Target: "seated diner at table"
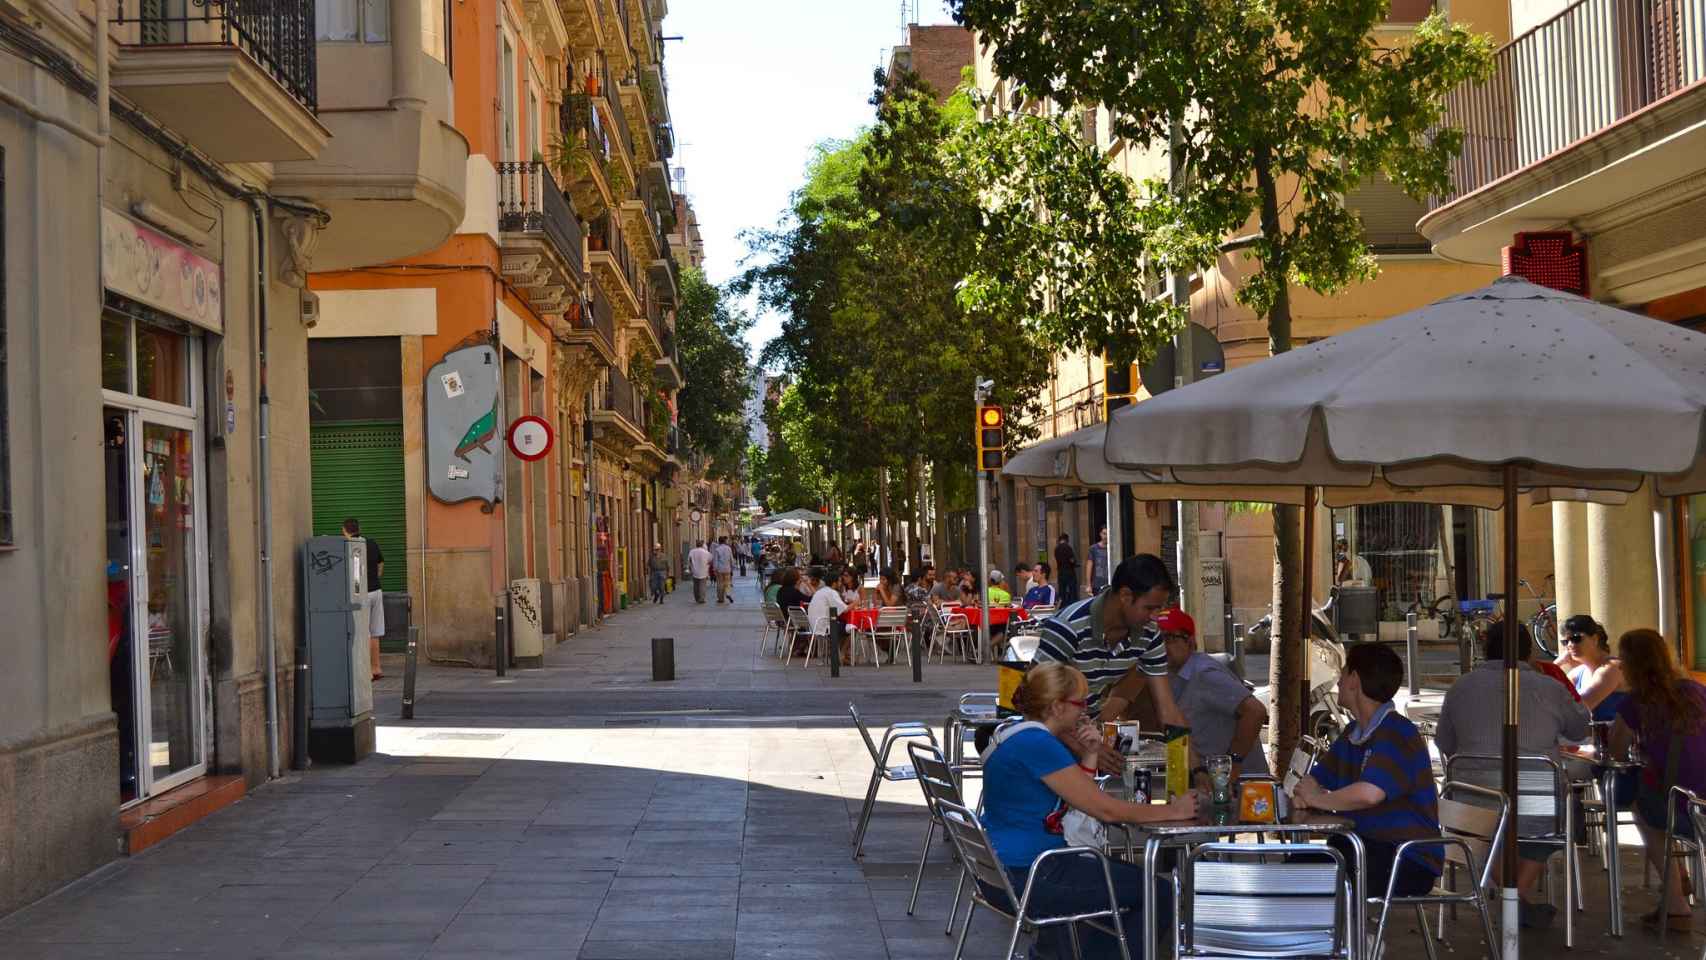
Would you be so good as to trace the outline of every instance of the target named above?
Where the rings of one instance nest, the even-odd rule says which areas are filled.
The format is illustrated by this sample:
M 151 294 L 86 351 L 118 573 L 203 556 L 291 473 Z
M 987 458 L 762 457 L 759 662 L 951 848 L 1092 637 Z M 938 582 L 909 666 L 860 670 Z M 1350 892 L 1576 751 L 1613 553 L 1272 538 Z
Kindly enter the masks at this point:
M 1102 739 L 1084 710 L 1090 687 L 1081 672 L 1066 663 L 1049 663 L 1032 666 L 1013 694 L 1013 705 L 1022 715 L 998 728 L 983 759 L 983 824 L 1015 891 L 1023 896 L 1031 864 L 1044 852 L 1067 845 L 1055 822 L 1064 805 L 1109 823 L 1138 823 L 1189 819 L 1199 815 L 1199 794 L 1189 790 L 1165 805 L 1129 803 L 1099 789 L 1093 778 Z M 1045 918 L 1107 907 L 1106 883 L 1100 862 L 1090 857 L 1058 856 L 1041 865 L 1029 898 L 1028 915 Z M 1133 958 L 1141 956 L 1142 869 L 1116 860 L 1110 868 Z M 1084 926 L 1079 933 L 1084 957 L 1093 960 L 1120 956 L 1115 939 Z M 1065 927 L 1045 927 L 1038 945 L 1060 959 L 1074 956 Z M 985 886 L 983 893 L 1002 906 L 1001 892 Z
M 1447 690 L 1435 729 L 1435 743 L 1443 759 L 1461 754 L 1494 757 L 1502 755 L 1503 740 L 1505 624 L 1497 621 L 1486 630 L 1485 660 L 1459 679 Z M 1590 716 L 1586 706 L 1575 697 L 1573 688 L 1550 680 L 1530 663 L 1534 645 L 1528 627 L 1518 622 L 1519 696 L 1519 753 L 1560 758 L 1559 744 L 1588 738 Z M 1519 906 L 1521 927 L 1549 927 L 1555 916 L 1555 907 L 1536 896 L 1546 861 L 1559 850 L 1556 845 L 1521 843 L 1516 885 L 1522 900 Z M 1490 764 L 1459 775 L 1459 779 L 1495 789 L 1500 788 L 1499 771 Z
M 1159 633 L 1152 628 L 1152 619 L 1168 605 L 1175 585 L 1163 561 L 1153 554 L 1138 554 L 1126 559 L 1115 569 L 1110 588 L 1090 598 L 1073 602 L 1039 624 L 1039 640 L 1035 657 L 1037 663 L 1059 662 L 1072 664 L 1085 675 L 1089 685 L 1087 712 L 1099 722 L 1119 720 L 1130 710 L 1139 690 L 1147 687 L 1158 719 L 1163 725 L 1190 726 L 1172 693 L 1166 648 Z M 1101 754 L 1101 766 L 1110 773 L 1121 769 L 1122 761 L 1117 751 L 1108 746 Z
M 763 595 L 765 605 L 780 605 L 779 594 L 782 588 L 784 571 L 779 568 L 771 572 Z
M 1394 650 L 1376 642 L 1349 646 L 1338 683 L 1338 701 L 1356 717 L 1356 723 L 1339 738 L 1294 789 L 1291 797 L 1296 806 L 1348 817 L 1366 850 L 1366 891 L 1383 896 L 1396 869 L 1395 895 L 1417 896 L 1428 892 L 1441 872 L 1443 851 L 1435 846 L 1412 846 L 1398 865 L 1394 863 L 1399 845 L 1406 841 L 1440 836 L 1438 801 L 1428 748 L 1413 723 L 1395 710 L 1392 699 L 1403 682 L 1404 663 Z M 1348 840 L 1336 836 L 1329 839 L 1348 858 L 1352 855 Z
M 810 595 L 801 589 L 801 574 L 798 568 L 792 567 L 786 567 L 781 572 L 781 586 L 778 592 L 778 603 L 785 610 L 797 607 L 803 607 L 810 601 Z
M 1003 606 L 1010 605 L 1012 601 L 1012 595 L 1005 585 L 1005 575 L 998 569 L 990 569 L 989 574 L 989 585 L 988 590 L 990 606 Z
M 1636 820 L 1652 865 L 1664 862 L 1671 873 L 1668 883 L 1668 902 L 1642 918 L 1647 926 L 1665 925 L 1672 930 L 1689 930 L 1693 924 L 1693 913 L 1686 899 L 1688 888 L 1681 875 L 1679 858 L 1664 856 L 1669 786 L 1676 785 L 1706 796 L 1706 689 L 1680 668 L 1667 641 L 1655 630 L 1643 628 L 1624 632 L 1617 643 L 1629 689 L 1608 737 L 1612 757 L 1625 756 L 1631 743 L 1638 737 L 1645 762 L 1635 797 Z M 1681 806 L 1676 807 L 1676 834 L 1683 839 L 1694 839 L 1693 827 Z
M 1022 604 L 1027 610 L 1040 605 L 1053 606 L 1057 604 L 1058 597 L 1056 589 L 1048 580 L 1052 570 L 1047 562 L 1040 562 L 1030 569 L 1031 583 L 1023 595 Z
M 1565 620 L 1561 634 L 1561 651 L 1554 663 L 1566 673 L 1597 721 L 1610 721 L 1616 718 L 1620 706 L 1628 694 L 1620 661 L 1613 655 L 1606 629 L 1589 614 L 1577 614 Z
M 861 606 L 863 601 L 859 576 L 851 567 L 841 569 L 837 582 L 837 588 L 843 602 L 849 607 Z

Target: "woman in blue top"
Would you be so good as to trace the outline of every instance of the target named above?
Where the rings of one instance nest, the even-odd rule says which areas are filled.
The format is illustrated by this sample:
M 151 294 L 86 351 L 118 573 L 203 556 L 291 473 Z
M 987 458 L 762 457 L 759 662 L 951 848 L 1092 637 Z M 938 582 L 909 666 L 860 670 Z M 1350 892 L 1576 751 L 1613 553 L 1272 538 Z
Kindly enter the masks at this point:
M 1596 721 L 1612 721 L 1617 717 L 1619 709 L 1628 697 L 1628 687 L 1624 678 L 1621 662 L 1613 657 L 1606 629 L 1590 615 L 1578 614 L 1567 619 L 1563 625 L 1561 653 L 1555 662 L 1567 675 Z
M 1127 803 L 1100 790 L 1093 779 L 1101 743 L 1099 732 L 1084 714 L 1089 687 L 1082 673 L 1070 665 L 1053 662 L 1033 665 L 1013 695 L 1013 703 L 1025 722 L 1010 722 L 998 730 L 983 763 L 983 824 L 1016 892 L 1023 894 L 1031 865 L 1043 852 L 1065 846 L 1064 836 L 1050 826 L 1063 803 L 1105 822 L 1137 823 L 1194 818 L 1198 811 L 1198 796 L 1191 790 L 1165 805 Z M 1038 871 L 1028 910 L 1031 916 L 1048 917 L 1106 907 L 1106 883 L 1100 863 L 1091 857 L 1063 856 L 1048 860 Z M 1110 866 L 1134 957 L 1142 937 L 1135 937 L 1142 898 L 1142 870 L 1116 861 Z M 1114 938 L 1085 927 L 1080 934 L 1085 959 L 1120 956 Z M 1045 928 L 1038 945 L 1063 957 L 1072 955 L 1067 930 L 1062 926 Z M 984 894 L 1000 904 L 1001 892 L 985 887 Z

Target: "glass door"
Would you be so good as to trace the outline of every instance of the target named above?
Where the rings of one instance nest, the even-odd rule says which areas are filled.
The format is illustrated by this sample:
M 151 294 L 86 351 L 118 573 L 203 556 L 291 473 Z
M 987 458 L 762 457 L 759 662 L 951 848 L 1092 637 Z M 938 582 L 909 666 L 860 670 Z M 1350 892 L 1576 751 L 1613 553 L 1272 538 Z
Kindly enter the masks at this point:
M 138 627 L 146 657 L 137 658 L 145 678 L 147 712 L 145 760 L 152 792 L 203 770 L 201 729 L 200 638 L 196 477 L 194 431 L 188 427 L 159 422 L 143 414 L 139 455 L 139 507 L 144 535 L 145 590 L 139 590 L 140 617 Z

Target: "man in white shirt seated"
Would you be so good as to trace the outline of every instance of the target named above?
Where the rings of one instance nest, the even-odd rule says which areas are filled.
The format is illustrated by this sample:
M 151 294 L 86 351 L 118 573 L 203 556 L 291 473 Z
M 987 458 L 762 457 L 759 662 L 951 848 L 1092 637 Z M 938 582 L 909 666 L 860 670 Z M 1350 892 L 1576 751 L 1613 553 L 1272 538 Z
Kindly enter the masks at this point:
M 824 567 L 814 566 L 809 571 L 812 592 L 807 611 L 812 631 L 815 635 L 829 637 L 832 646 L 842 646 L 838 641 L 842 626 L 837 616 L 848 607 L 838 590 L 827 582 L 827 575 Z M 842 647 L 842 665 L 850 665 L 850 651 Z

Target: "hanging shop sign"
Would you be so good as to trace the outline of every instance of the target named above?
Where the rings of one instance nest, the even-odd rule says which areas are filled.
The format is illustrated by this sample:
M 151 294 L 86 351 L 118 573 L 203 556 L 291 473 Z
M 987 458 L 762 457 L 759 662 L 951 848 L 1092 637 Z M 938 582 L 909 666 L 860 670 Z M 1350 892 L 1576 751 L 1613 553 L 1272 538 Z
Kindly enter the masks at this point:
M 547 421 L 537 416 L 528 415 L 518 418 L 510 425 L 507 435 L 507 440 L 510 451 L 523 460 L 536 461 L 547 456 L 553 445 L 554 434 Z
M 214 332 L 222 332 L 222 286 L 220 265 L 183 245 L 112 210 L 102 208 L 102 274 L 105 288 Z
M 501 441 L 499 432 L 502 415 L 499 385 L 500 368 L 495 349 L 487 344 L 453 350 L 429 370 L 425 378 L 425 427 L 429 489 L 435 498 L 447 504 L 478 499 L 492 504 L 502 499 Z

